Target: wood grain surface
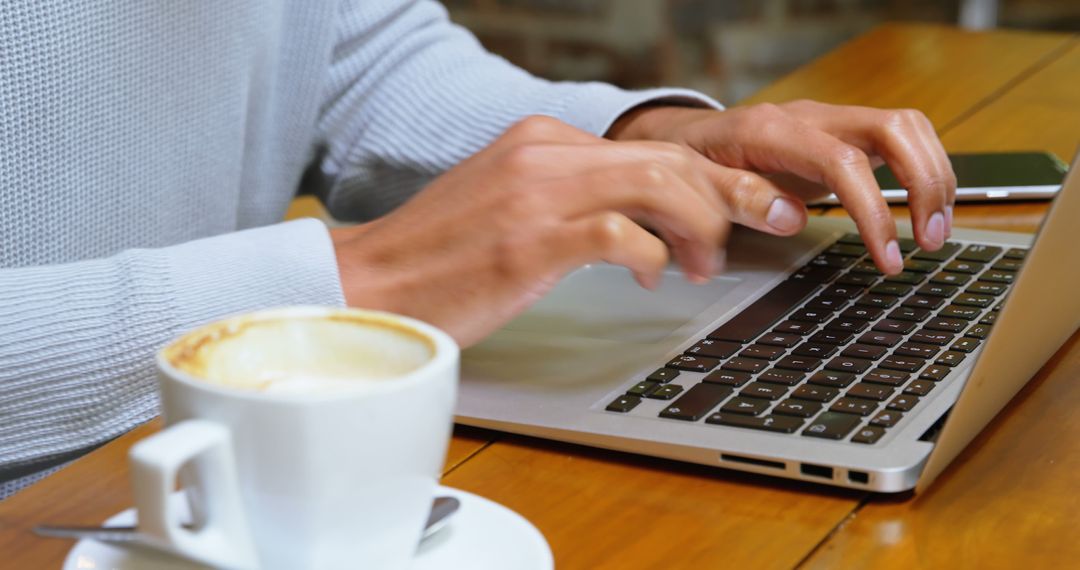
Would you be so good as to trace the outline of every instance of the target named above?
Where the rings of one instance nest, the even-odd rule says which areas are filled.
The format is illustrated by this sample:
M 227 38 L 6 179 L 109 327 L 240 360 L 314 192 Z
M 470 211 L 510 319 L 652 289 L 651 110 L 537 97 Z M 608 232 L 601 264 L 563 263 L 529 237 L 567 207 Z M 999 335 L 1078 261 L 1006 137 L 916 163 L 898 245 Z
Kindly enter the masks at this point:
M 548 538 L 560 569 L 635 568 L 948 568 L 1072 567 L 1080 557 L 1080 493 L 1080 381 L 1080 336 L 1075 336 L 923 496 L 878 496 L 522 437 L 459 428 L 451 444 L 444 483 L 495 499 L 529 518 Z M 1080 124 L 1080 50 L 1077 36 L 1004 31 L 974 33 L 927 25 L 888 25 L 876 29 L 786 77 L 746 101 L 757 102 L 812 98 L 837 103 L 923 109 L 937 126 L 949 151 L 1047 149 L 1067 159 L 1076 147 Z M 125 451 L 135 441 L 158 428 L 154 423 L 134 431 L 0 505 L 0 568 L 58 568 L 71 543 L 35 538 L 28 529 L 41 521 L 93 524 L 130 505 Z M 1041 203 L 962 205 L 956 209 L 957 226 L 1033 231 L 1047 208 Z M 843 216 L 841 209 L 815 211 Z M 905 218 L 905 207 L 893 211 Z

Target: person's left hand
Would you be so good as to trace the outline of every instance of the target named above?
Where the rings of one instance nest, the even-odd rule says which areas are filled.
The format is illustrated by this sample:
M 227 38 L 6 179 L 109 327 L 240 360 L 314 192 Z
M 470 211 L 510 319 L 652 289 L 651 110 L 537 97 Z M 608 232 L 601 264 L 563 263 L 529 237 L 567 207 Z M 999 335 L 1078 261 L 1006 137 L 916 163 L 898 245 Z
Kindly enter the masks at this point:
M 764 104 L 730 108 L 724 111 L 668 106 L 645 106 L 625 114 L 605 135 L 614 140 L 661 140 L 685 145 L 697 152 L 703 173 L 720 172 L 716 165 L 746 171 L 736 185 L 731 183 L 730 169 L 715 177 L 715 188 L 727 204 L 734 222 L 776 235 L 793 235 L 806 224 L 805 202 L 835 192 L 854 219 L 878 267 L 891 274 L 902 270 L 902 260 L 896 241 L 895 224 L 873 176 L 872 168 L 886 162 L 908 192 L 908 197 L 916 241 L 923 249 L 938 250 L 951 233 L 956 181 L 951 165 L 930 121 L 919 111 L 831 105 L 810 101 L 797 101 L 780 105 Z

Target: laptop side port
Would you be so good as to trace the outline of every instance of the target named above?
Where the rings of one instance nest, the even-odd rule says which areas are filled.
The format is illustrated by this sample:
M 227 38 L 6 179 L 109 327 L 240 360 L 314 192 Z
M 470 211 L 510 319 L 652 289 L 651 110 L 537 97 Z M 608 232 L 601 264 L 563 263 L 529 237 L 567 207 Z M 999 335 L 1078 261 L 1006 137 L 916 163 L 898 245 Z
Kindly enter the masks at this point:
M 802 463 L 800 467 L 801 474 L 832 480 L 834 471 L 832 467 L 818 465 L 812 464 Z
M 869 472 L 857 471 L 849 470 L 847 473 L 849 482 L 860 484 L 864 485 L 869 484 Z
M 720 457 L 722 461 L 727 462 L 738 463 L 781 470 L 785 470 L 785 464 L 781 462 L 767 460 L 739 455 L 723 453 Z

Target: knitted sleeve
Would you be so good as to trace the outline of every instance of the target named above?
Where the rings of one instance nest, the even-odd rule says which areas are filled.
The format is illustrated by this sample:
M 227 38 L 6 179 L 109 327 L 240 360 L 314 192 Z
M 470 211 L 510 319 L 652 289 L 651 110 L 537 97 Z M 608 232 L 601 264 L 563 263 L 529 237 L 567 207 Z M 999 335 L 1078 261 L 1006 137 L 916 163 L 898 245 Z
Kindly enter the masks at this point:
M 333 249 L 326 227 L 314 220 L 302 220 L 203 239 L 157 250 L 129 250 L 109 258 L 58 265 L 0 269 L 0 481 L 29 473 L 70 457 L 71 453 L 108 441 L 158 413 L 153 353 L 183 330 L 232 313 L 285 304 L 344 304 Z M 0 497 L 14 488 L 0 485 Z
M 695 92 L 681 89 L 655 89 L 632 92 L 601 83 L 550 82 L 537 78 L 484 50 L 468 31 L 450 22 L 443 6 L 431 0 L 344 1 L 338 19 L 338 33 L 319 128 L 325 149 L 318 171 L 308 182 L 338 218 L 361 220 L 374 218 L 398 206 L 431 178 L 486 146 L 514 123 L 530 115 L 549 115 L 586 131 L 601 136 L 622 113 L 645 102 L 663 99 L 689 104 L 722 108 L 717 102 Z

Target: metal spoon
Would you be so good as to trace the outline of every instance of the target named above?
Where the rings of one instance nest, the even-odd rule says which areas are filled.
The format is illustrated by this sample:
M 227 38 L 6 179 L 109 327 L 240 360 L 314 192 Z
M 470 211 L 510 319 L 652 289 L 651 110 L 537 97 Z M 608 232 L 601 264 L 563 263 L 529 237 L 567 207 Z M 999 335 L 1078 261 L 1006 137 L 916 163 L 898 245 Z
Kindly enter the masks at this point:
M 118 545 L 130 546 L 147 547 L 148 543 L 134 526 L 97 527 L 93 526 L 67 526 L 39 525 L 33 529 L 36 534 L 43 537 L 71 539 L 91 539 Z M 452 514 L 460 508 L 460 501 L 453 497 L 436 497 L 433 502 L 431 510 L 422 535 L 421 541 L 426 539 L 444 527 Z

